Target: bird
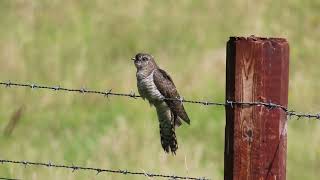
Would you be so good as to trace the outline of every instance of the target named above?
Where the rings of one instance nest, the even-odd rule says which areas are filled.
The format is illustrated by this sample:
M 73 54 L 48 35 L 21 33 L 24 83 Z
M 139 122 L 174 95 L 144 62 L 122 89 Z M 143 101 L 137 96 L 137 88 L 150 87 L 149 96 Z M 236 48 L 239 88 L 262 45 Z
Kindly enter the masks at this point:
M 171 153 L 175 155 L 178 148 L 178 144 L 175 131 L 175 128 L 181 126 L 183 121 L 190 125 L 190 120 L 187 114 L 183 105 L 182 100 L 170 75 L 164 70 L 160 69 L 156 62 L 154 57 L 147 53 L 138 53 L 132 59 L 137 70 L 136 72 L 137 84 L 138 91 L 141 97 L 148 100 L 151 106 L 154 106 L 156 110 L 159 123 L 161 144 L 163 149 L 166 153 Z

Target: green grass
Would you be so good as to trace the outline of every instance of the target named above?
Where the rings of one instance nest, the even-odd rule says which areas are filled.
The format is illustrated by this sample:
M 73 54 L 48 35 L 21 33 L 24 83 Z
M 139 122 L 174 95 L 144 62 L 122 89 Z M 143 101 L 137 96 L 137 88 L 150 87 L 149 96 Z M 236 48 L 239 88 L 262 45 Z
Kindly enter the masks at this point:
M 129 93 L 131 89 L 136 91 L 135 68 L 130 60 L 137 52 L 144 51 L 152 53 L 158 59 L 158 64 L 171 74 L 181 94 L 191 99 L 210 99 L 218 101 L 224 101 L 225 71 L 225 45 L 229 36 L 239 35 L 244 36 L 252 35 L 284 37 L 290 41 L 290 79 L 289 102 L 291 108 L 306 112 L 316 112 L 320 110 L 319 81 L 320 73 L 319 69 L 320 15 L 319 10 L 320 4 L 317 0 L 310 1 L 291 0 L 286 3 L 268 0 L 259 2 L 240 0 L 227 1 L 149 1 L 145 0 L 129 1 L 61 1 L 36 1 L 2 0 L 0 4 L 0 75 L 2 81 L 7 80 L 22 82 L 30 82 L 78 88 L 83 87 L 104 90 L 112 87 L 114 91 Z M 0 135 L 1 158 L 9 159 L 52 162 L 106 168 L 120 169 L 206 177 L 217 179 L 223 179 L 224 117 L 224 110 L 220 108 L 211 108 L 188 104 L 186 108 L 192 121 L 191 126 L 183 126 L 177 130 L 179 145 L 178 155 L 174 157 L 164 154 L 160 145 L 158 125 L 154 109 L 149 107 L 148 102 L 112 96 L 109 101 L 101 96 L 51 92 L 42 90 L 10 89 L 0 88 L 0 126 L 1 134 L 12 115 L 20 106 L 25 105 L 25 110 L 11 137 Z M 304 121 L 289 120 L 287 174 L 289 180 L 316 179 L 320 176 L 320 123 L 312 120 Z M 72 172 L 65 170 L 59 170 L 0 165 L 0 176 L 24 179 L 142 179 L 140 177 L 102 174 L 98 176 L 89 172 Z

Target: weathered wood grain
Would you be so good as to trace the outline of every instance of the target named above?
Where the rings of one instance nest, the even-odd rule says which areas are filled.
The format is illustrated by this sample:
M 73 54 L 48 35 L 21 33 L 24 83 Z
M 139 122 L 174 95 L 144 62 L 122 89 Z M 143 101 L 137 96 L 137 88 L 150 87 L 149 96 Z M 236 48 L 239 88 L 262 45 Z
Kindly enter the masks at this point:
M 229 106 L 226 110 L 225 149 L 225 180 L 282 180 L 286 179 L 286 156 L 287 132 L 286 113 L 278 109 L 271 109 L 261 106 L 234 106 L 233 108 Z M 286 40 L 281 38 L 231 37 L 227 44 L 227 69 L 226 96 L 227 100 L 246 102 L 252 102 L 257 101 L 270 102 L 286 106 L 288 101 L 288 81 L 289 59 L 289 46 Z

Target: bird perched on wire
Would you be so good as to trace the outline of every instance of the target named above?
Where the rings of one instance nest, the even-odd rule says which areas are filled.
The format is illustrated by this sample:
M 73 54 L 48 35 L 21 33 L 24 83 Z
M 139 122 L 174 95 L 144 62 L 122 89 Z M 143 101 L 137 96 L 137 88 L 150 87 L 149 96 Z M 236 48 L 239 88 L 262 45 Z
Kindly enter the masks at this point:
M 137 84 L 138 90 L 140 94 L 143 99 L 147 99 L 151 105 L 153 105 L 156 109 L 159 122 L 161 142 L 161 144 L 165 152 L 169 153 L 170 151 L 175 155 L 178 148 L 178 145 L 175 132 L 175 127 L 179 127 L 182 123 L 182 120 L 189 124 L 190 124 L 190 120 L 186 112 L 182 103 L 181 98 L 171 78 L 166 71 L 159 68 L 155 61 L 153 56 L 145 53 L 139 53 L 132 59 L 137 69 L 136 75 L 137 79 Z

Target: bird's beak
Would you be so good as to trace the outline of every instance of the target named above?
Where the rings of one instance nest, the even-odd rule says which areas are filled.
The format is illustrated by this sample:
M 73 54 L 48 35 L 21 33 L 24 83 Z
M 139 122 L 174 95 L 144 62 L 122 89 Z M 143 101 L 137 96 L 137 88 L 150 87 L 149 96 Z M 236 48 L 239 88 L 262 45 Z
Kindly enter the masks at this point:
M 133 58 L 130 59 L 133 61 L 135 61 L 136 60 L 134 56 Z

